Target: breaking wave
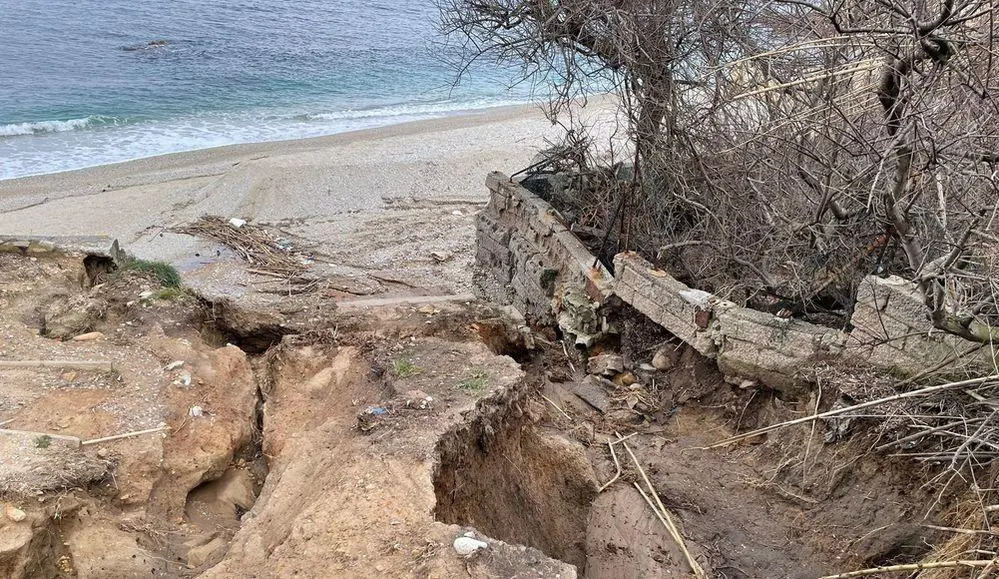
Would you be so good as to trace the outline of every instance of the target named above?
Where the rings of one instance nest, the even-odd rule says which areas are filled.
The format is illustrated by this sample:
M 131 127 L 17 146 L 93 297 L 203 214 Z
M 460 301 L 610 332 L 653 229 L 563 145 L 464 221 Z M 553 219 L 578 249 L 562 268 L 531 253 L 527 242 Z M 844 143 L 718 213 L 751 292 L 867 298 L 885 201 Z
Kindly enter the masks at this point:
M 72 131 L 82 129 L 99 124 L 106 124 L 107 119 L 97 116 L 88 116 L 90 117 L 65 120 L 53 120 L 4 124 L 0 124 L 0 137 L 8 137 Z

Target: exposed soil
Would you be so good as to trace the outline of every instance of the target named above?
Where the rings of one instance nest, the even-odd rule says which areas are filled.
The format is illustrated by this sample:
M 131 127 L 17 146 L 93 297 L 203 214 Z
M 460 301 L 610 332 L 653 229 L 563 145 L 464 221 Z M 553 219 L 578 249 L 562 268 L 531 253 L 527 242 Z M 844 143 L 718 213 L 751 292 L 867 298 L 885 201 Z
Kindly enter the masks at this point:
M 113 272 L 98 260 L 57 253 L 33 256 L 0 254 L 0 361 L 66 361 L 64 365 L 0 366 L 0 424 L 23 433 L 0 431 L 0 577 L 370 577 L 687 577 L 691 573 L 681 552 L 632 484 L 641 478 L 621 444 L 616 447 L 622 470 L 619 480 L 600 490 L 617 472 L 607 443 L 624 434 L 662 500 L 679 523 L 690 551 L 711 577 L 813 577 L 866 565 L 913 561 L 941 537 L 921 524 L 937 521 L 953 504 L 916 483 L 926 476 L 909 465 L 869 454 L 862 433 L 843 443 L 825 444 L 822 424 L 790 429 L 728 449 L 701 449 L 739 429 L 813 412 L 818 400 L 781 401 L 768 391 L 728 385 L 710 362 L 678 346 L 668 351 L 664 371 L 647 366 L 656 351 L 671 339 L 635 314 L 623 313 L 620 339 L 601 348 L 621 353 L 631 378 L 602 381 L 585 375 L 586 361 L 542 331 L 530 334 L 504 309 L 458 301 L 384 304 L 337 312 L 334 302 L 285 301 L 285 311 L 261 311 L 181 293 L 161 294 L 157 282 L 133 272 Z M 459 556 L 451 544 L 465 533 L 489 545 L 471 556 Z M 165 430 L 80 447 L 78 441 L 161 427 Z M 588 402 L 577 394 L 586 382 L 597 389 Z M 105 362 L 105 368 L 75 368 L 78 361 Z M 83 342 L 74 337 L 100 331 Z

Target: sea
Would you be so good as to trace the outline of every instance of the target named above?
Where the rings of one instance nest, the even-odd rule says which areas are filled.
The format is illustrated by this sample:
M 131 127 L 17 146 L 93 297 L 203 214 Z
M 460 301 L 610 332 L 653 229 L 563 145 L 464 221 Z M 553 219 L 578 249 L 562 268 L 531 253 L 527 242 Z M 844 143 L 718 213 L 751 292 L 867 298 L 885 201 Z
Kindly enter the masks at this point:
M 512 65 L 482 60 L 459 76 L 435 23 L 439 15 L 434 0 L 0 0 L 0 180 L 61 171 L 163 154 L 233 144 L 313 137 L 530 101 L 532 86 L 517 82 L 519 70 Z

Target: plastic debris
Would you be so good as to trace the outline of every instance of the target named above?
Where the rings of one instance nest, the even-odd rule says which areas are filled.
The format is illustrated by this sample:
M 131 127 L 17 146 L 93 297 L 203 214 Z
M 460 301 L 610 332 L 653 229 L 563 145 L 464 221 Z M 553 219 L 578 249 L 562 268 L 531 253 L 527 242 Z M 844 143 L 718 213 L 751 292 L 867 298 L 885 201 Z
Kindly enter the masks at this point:
M 184 371 L 178 378 L 173 381 L 173 384 L 181 387 L 186 388 L 190 387 L 192 381 L 192 377 L 189 372 Z
M 246 225 L 247 221 L 243 219 L 237 218 L 232 218 L 229 220 L 229 224 L 238 229 Z
M 466 536 L 462 536 L 455 539 L 453 546 L 455 550 L 459 555 L 468 556 L 473 554 L 483 549 L 488 548 L 488 544 L 482 541 Z

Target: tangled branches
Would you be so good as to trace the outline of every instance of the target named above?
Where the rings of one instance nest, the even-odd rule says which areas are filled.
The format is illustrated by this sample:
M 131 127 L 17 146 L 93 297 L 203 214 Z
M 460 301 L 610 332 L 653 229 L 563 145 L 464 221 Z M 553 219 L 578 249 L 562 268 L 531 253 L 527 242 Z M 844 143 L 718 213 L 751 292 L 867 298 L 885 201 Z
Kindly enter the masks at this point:
M 936 327 L 973 341 L 990 343 L 998 336 L 999 312 L 995 272 L 999 235 L 994 220 L 998 207 L 999 120 L 994 79 L 997 4 L 983 0 L 889 0 L 883 1 L 745 0 L 703 4 L 684 0 L 447 0 L 442 8 L 444 30 L 459 40 L 468 59 L 492 55 L 521 62 L 527 71 L 553 80 L 552 110 L 557 113 L 598 79 L 619 94 L 634 151 L 629 191 L 616 224 L 601 222 L 599 229 L 616 229 L 618 249 L 637 249 L 682 278 L 734 300 L 755 304 L 777 299 L 797 313 L 849 309 L 858 281 L 868 274 L 899 275 L 917 282 Z M 591 195 L 597 204 L 620 196 Z

